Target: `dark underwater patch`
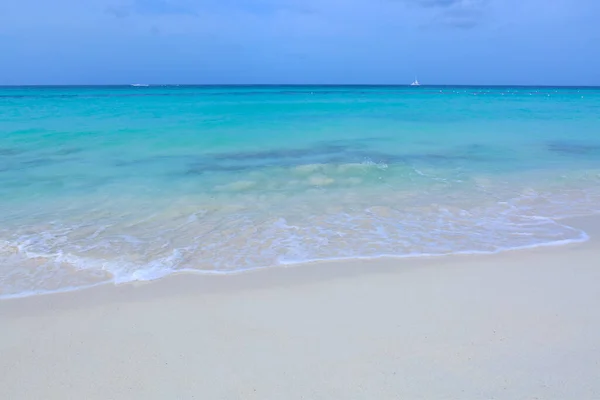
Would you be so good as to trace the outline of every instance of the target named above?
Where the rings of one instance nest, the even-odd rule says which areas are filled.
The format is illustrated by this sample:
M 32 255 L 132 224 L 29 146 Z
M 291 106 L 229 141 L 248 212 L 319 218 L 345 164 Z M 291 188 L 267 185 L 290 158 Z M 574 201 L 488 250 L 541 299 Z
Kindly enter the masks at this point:
M 185 175 L 201 175 L 205 173 L 216 172 L 238 172 L 247 170 L 253 167 L 245 166 L 241 166 L 230 165 L 232 166 L 209 164 L 197 163 L 192 165 L 186 170 Z
M 558 142 L 552 142 L 547 145 L 547 149 L 552 152 L 567 155 L 589 155 L 595 153 L 600 152 L 600 145 L 592 144 L 588 144 L 577 142 L 567 142 L 562 141 Z
M 18 155 L 23 153 L 23 151 L 21 150 L 16 149 L 12 148 L 0 148 L 0 156 L 13 156 Z
M 30 167 L 34 167 L 45 166 L 50 165 L 56 163 L 56 161 L 50 158 L 37 158 L 35 159 L 27 160 L 20 163 L 23 166 Z
M 211 158 L 215 160 L 228 161 L 249 161 L 262 160 L 266 161 L 275 160 L 294 159 L 300 161 L 304 159 L 310 159 L 319 156 L 330 154 L 337 154 L 346 152 L 352 149 L 352 146 L 332 143 L 323 143 L 309 148 L 295 149 L 285 149 L 258 151 L 227 153 L 221 153 L 207 156 L 207 158 Z
M 60 163 L 76 161 L 76 158 L 54 157 L 42 157 L 26 160 L 21 161 L 15 164 L 16 169 L 22 169 L 44 167 Z
M 166 155 L 161 155 L 159 156 L 154 156 L 145 158 L 137 159 L 122 159 L 114 161 L 113 165 L 117 167 L 127 167 L 132 166 L 147 165 L 164 162 L 165 161 L 173 162 L 174 161 L 179 161 L 183 163 L 190 163 L 199 158 L 191 155 L 172 156 Z
M 61 156 L 75 154 L 82 152 L 83 150 L 82 148 L 70 147 L 68 148 L 63 148 L 58 150 L 53 154 Z
M 171 156 L 167 155 L 128 160 L 124 159 L 115 161 L 113 165 L 120 167 L 147 165 L 156 165 L 164 162 L 173 165 L 179 166 L 182 176 L 201 175 L 207 173 L 217 173 L 240 172 L 272 167 L 289 168 L 307 164 L 332 164 L 359 163 L 367 161 L 391 165 L 398 164 L 410 164 L 415 162 L 436 165 L 460 164 L 465 162 L 487 160 L 486 155 L 480 153 L 487 148 L 480 146 L 473 146 L 447 152 L 440 152 L 405 154 L 397 154 L 372 150 L 367 147 L 368 140 L 359 139 L 343 140 L 337 140 L 320 142 L 311 147 L 303 148 L 289 148 L 249 151 L 217 153 L 209 154 Z

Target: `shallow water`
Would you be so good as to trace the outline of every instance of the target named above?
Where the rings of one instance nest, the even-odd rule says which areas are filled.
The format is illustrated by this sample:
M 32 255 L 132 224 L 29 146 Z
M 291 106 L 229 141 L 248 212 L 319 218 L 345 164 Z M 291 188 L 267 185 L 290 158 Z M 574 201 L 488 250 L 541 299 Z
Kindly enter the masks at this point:
M 585 233 L 560 223 L 559 217 L 594 213 L 600 211 L 600 90 L 588 88 L 464 87 L 251 87 L 148 87 L 0 88 L 0 298 L 80 288 L 101 283 L 154 279 L 179 271 L 222 273 L 323 259 L 389 256 L 405 257 L 496 251 L 585 240 Z

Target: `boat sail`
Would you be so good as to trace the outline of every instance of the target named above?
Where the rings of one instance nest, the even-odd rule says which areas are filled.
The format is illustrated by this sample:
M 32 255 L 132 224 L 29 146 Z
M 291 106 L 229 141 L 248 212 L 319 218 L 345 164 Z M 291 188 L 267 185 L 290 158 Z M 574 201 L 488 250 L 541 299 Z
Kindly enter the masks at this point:
M 415 79 L 411 84 L 411 86 L 419 86 L 421 85 L 416 77 Z

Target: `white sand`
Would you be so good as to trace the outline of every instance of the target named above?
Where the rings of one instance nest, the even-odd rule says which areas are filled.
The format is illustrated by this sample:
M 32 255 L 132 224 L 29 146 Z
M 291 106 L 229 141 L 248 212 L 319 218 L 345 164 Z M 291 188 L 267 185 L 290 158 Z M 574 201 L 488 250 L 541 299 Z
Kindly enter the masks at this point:
M 106 287 L 79 292 L 0 302 L 0 399 L 285 399 L 595 399 L 600 398 L 600 242 L 594 239 L 584 244 L 505 253 L 492 256 L 466 256 L 421 260 L 388 260 L 332 263 L 262 271 L 232 276 L 178 276 L 142 286 Z M 598 218 L 575 221 L 589 231 L 600 227 Z

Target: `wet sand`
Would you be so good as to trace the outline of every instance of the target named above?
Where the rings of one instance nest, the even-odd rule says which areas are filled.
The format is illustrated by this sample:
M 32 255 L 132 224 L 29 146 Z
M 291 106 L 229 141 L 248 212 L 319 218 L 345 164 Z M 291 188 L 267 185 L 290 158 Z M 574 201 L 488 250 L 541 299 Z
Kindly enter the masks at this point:
M 586 230 L 592 239 L 585 243 L 510 252 L 485 256 L 458 256 L 424 259 L 389 259 L 320 263 L 227 276 L 178 275 L 142 285 L 106 286 L 77 292 L 0 301 L 0 397 L 8 399 L 451 399 L 588 399 L 600 397 L 600 218 L 576 218 L 568 223 Z

